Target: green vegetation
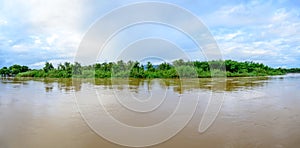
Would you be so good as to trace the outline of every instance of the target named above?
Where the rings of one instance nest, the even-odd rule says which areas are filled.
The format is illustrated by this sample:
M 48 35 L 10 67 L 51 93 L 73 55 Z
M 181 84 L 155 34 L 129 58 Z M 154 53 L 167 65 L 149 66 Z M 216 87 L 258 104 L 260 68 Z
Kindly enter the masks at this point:
M 210 77 L 215 76 L 222 76 L 235 77 L 258 76 L 276 75 L 280 75 L 288 73 L 293 73 L 300 72 L 300 68 L 285 69 L 281 68 L 272 68 L 260 63 L 250 62 L 239 62 L 231 60 L 226 60 L 224 61 L 218 60 L 206 62 L 207 61 L 184 61 L 181 59 L 175 61 L 171 63 L 162 63 L 158 65 L 154 65 L 149 62 L 143 66 L 141 63 L 134 61 L 130 61 L 126 62 L 122 61 L 105 63 L 97 63 L 92 65 L 84 66 L 77 62 L 73 64 L 68 62 L 62 63 L 64 64 L 59 64 L 57 68 L 54 67 L 52 63 L 46 62 L 44 67 L 41 69 L 36 70 L 36 69 L 31 70 L 26 66 L 14 65 L 8 68 L 4 67 L 0 69 L 0 73 L 2 77 L 39 77 L 62 78 L 68 78 L 72 77 L 81 78 L 101 78 L 118 77 L 147 78 L 177 78 L 181 77 L 194 78 Z M 223 72 L 226 68 L 226 73 Z
M 5 76 L 7 77 L 11 77 L 15 76 L 20 73 L 26 72 L 30 70 L 27 66 L 23 66 L 15 64 L 15 65 L 8 67 L 10 68 L 5 67 L 1 68 L 0 71 L 0 76 L 5 77 Z
M 288 73 L 300 73 L 300 68 L 292 68 L 288 69 L 286 69 L 284 70 Z

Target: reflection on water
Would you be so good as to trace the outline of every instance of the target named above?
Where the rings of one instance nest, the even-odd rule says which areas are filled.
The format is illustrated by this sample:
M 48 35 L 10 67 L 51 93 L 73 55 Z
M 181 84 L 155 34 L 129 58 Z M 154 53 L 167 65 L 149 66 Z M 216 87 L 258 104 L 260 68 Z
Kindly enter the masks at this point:
M 189 95 L 195 92 L 200 92 L 200 98 L 195 115 L 186 128 L 170 140 L 154 147 L 246 147 L 300 147 L 300 129 L 300 96 L 299 92 L 300 88 L 300 74 L 290 74 L 285 76 L 263 77 L 229 78 L 225 81 L 221 79 L 211 79 L 207 78 L 195 79 L 155 79 L 151 80 L 147 79 L 60 79 L 40 78 L 36 79 L 28 78 L 1 78 L 0 83 L 0 148 L 29 147 L 27 148 L 54 147 L 60 148 L 67 147 L 79 148 L 84 147 L 122 147 L 106 141 L 94 134 L 82 119 L 78 111 L 74 98 L 74 92 L 80 93 L 88 98 L 92 91 L 97 90 L 104 99 L 107 109 L 114 117 L 123 122 L 130 125 L 141 126 L 147 126 L 158 123 L 170 115 L 173 111 L 179 99 L 179 96 Z M 112 101 L 111 94 L 115 91 L 120 94 L 128 92 L 132 93 L 135 97 L 144 98 L 149 98 L 149 92 L 155 89 L 159 95 L 165 93 L 168 95 L 167 99 L 163 102 L 161 107 L 147 115 L 143 113 L 135 114 L 129 111 L 123 106 Z M 197 132 L 200 121 L 209 99 L 210 93 L 225 92 L 225 100 L 220 113 L 213 125 L 205 133 L 201 134 Z M 186 97 L 188 101 L 191 98 Z
M 28 81 L 35 81 L 44 83 L 44 87 L 46 92 L 51 92 L 55 86 L 60 90 L 65 92 L 76 91 L 81 91 L 81 84 L 89 84 L 99 86 L 103 86 L 104 89 L 117 89 L 122 90 L 129 85 L 129 88 L 137 93 L 138 93 L 140 87 L 149 89 L 150 91 L 152 82 L 159 80 L 154 78 L 153 80 L 147 79 L 116 79 L 118 78 L 110 79 L 68 79 L 46 78 L 40 78 L 36 79 L 26 78 L 2 78 L 1 84 L 7 84 L 24 85 L 28 84 Z M 159 79 L 162 81 L 158 81 L 161 87 L 166 87 L 180 94 L 193 90 L 201 89 L 211 91 L 209 90 L 216 91 L 235 91 L 248 89 L 252 89 L 256 87 L 261 87 L 267 83 L 271 79 L 283 79 L 283 77 L 252 77 L 240 78 L 236 77 L 234 78 L 227 78 L 225 82 L 223 79 L 212 79 L 208 78 L 194 79 Z

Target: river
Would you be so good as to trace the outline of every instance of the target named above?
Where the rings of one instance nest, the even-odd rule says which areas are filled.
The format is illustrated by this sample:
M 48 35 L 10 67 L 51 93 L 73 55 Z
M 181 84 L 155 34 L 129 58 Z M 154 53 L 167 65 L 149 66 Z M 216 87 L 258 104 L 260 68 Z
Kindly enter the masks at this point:
M 283 76 L 261 77 L 227 78 L 225 82 L 213 81 L 209 79 L 155 79 L 151 80 L 139 79 L 59 79 L 41 78 L 37 79 L 27 78 L 1 78 L 0 83 L 0 148 L 63 148 L 67 147 L 78 148 L 86 147 L 91 148 L 117 148 L 122 146 L 113 143 L 98 135 L 82 117 L 81 111 L 85 110 L 89 115 L 93 115 L 100 120 L 104 120 L 103 115 L 97 115 L 97 111 L 89 101 L 94 92 L 100 98 L 104 107 L 114 118 L 125 124 L 137 127 L 147 127 L 161 122 L 173 113 L 182 96 L 187 103 L 195 103 L 195 99 L 199 98 L 195 112 L 188 124 L 173 137 L 165 142 L 151 146 L 160 148 L 205 147 L 231 147 L 235 148 L 271 147 L 277 148 L 286 147 L 300 147 L 300 74 L 288 74 Z M 199 133 L 198 128 L 211 96 L 216 93 L 224 95 L 224 100 L 216 118 L 205 132 Z M 120 101 L 127 102 L 138 110 L 145 109 L 148 113 L 133 112 L 112 98 L 114 94 L 124 99 Z M 147 101 L 150 97 L 154 98 L 165 97 L 164 101 L 157 100 L 142 106 L 135 105 L 130 98 L 139 98 L 139 102 Z M 107 125 L 105 121 L 101 121 L 102 125 L 114 132 L 114 126 Z M 79 105 L 82 101 L 86 101 L 88 110 Z M 181 121 L 170 124 L 170 128 L 175 127 Z M 182 118 L 189 115 L 181 114 Z M 122 136 L 127 133 L 118 133 Z M 159 106 L 155 106 L 156 102 Z

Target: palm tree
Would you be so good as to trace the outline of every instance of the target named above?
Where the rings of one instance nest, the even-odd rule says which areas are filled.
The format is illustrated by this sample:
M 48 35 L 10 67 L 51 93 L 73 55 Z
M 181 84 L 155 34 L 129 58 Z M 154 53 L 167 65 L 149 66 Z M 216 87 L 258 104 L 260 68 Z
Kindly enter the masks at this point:
M 54 65 L 53 67 L 52 63 L 46 62 L 44 68 L 43 69 L 46 73 L 54 69 Z

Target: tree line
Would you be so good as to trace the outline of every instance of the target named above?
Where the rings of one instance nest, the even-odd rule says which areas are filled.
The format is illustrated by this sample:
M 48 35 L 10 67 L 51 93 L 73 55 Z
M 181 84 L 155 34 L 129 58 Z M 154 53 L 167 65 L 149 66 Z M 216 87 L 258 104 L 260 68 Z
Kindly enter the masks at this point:
M 4 67 L 0 69 L 0 73 L 2 77 L 39 77 L 62 78 L 69 78 L 73 77 L 84 78 L 102 78 L 117 77 L 148 78 L 177 78 L 181 77 L 196 78 L 200 78 L 216 76 L 241 77 L 252 76 L 282 75 L 291 72 L 296 73 L 300 73 L 300 68 L 293 68 L 289 69 L 281 68 L 272 68 L 263 64 L 249 61 L 241 62 L 230 60 L 220 61 L 222 60 L 206 61 L 185 61 L 181 59 L 173 61 L 172 63 L 167 63 L 165 62 L 157 65 L 153 65 L 150 61 L 145 64 L 135 61 L 130 61 L 126 62 L 122 61 L 112 62 L 97 63 L 92 65 L 84 66 L 77 62 L 73 63 L 67 62 L 59 64 L 57 67 L 54 67 L 52 63 L 46 62 L 42 69 L 29 69 L 28 66 L 15 65 L 8 67 Z

